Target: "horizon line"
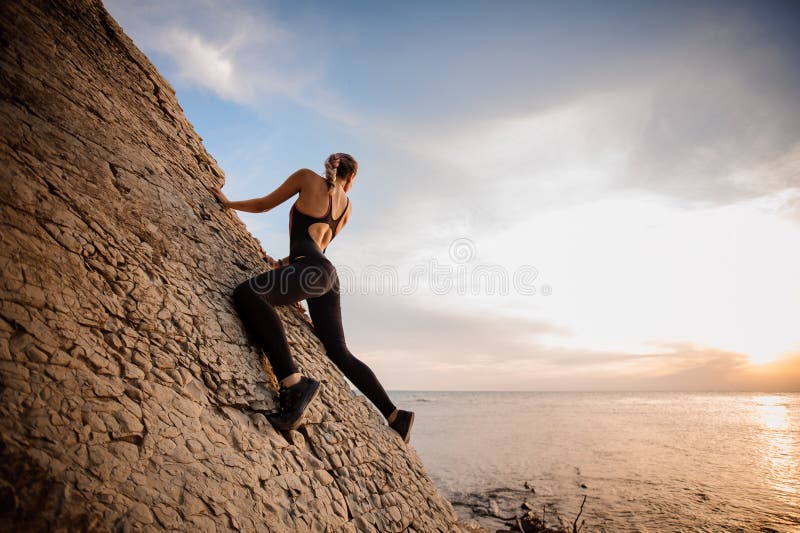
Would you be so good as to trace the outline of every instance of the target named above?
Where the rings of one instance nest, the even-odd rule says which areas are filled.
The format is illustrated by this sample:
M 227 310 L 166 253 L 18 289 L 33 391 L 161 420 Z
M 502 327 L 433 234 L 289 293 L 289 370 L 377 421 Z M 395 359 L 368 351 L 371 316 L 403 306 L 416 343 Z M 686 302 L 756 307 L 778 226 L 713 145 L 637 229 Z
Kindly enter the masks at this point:
M 508 393 L 532 392 L 537 393 L 650 393 L 666 393 L 723 394 L 800 394 L 800 389 L 794 390 L 661 390 L 639 389 L 606 389 L 600 390 L 578 389 L 538 390 L 530 389 L 498 390 L 482 389 L 387 389 L 387 392 L 475 392 Z

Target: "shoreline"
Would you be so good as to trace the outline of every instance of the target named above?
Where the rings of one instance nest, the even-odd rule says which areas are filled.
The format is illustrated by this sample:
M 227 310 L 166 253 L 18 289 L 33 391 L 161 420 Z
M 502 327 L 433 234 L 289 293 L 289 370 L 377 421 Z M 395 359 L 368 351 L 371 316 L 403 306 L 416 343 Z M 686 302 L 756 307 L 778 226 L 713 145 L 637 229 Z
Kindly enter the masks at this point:
M 522 489 L 508 487 L 491 489 L 483 492 L 458 492 L 445 495 L 458 515 L 459 521 L 468 531 L 481 532 L 564 533 L 578 531 L 585 525 L 584 513 L 587 494 L 583 494 L 583 503 L 574 517 L 570 518 L 553 502 L 553 498 L 538 498 L 534 487 L 526 481 Z

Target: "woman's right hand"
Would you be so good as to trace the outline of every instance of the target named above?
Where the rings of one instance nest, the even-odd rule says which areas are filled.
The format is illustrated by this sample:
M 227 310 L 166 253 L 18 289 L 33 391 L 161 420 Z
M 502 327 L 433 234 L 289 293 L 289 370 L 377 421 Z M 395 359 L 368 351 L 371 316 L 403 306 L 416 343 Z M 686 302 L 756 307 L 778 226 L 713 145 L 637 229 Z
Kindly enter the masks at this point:
M 225 195 L 218 186 L 212 186 L 207 187 L 223 206 L 227 208 L 229 203 L 229 201 Z

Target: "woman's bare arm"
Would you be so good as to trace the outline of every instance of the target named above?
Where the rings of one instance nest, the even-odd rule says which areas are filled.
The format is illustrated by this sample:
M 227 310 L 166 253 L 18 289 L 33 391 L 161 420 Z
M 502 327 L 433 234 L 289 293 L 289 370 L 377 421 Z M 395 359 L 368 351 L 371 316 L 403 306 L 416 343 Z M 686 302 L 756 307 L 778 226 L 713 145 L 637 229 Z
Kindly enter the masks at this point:
M 276 189 L 271 193 L 263 197 L 253 199 L 238 201 L 230 201 L 218 187 L 209 187 L 209 189 L 225 207 L 247 212 L 258 213 L 267 211 L 281 204 L 296 194 L 301 190 L 304 181 L 311 171 L 304 168 L 295 172 L 291 175 Z

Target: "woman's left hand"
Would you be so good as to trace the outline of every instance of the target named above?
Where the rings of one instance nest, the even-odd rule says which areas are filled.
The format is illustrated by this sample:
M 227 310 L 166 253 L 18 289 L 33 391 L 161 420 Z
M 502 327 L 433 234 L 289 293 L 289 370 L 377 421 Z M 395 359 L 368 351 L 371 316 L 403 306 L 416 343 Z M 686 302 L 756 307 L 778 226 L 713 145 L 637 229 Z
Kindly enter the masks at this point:
M 275 269 L 277 266 L 278 262 L 274 259 L 265 253 L 264 252 L 263 257 L 264 261 L 270 266 L 270 269 Z
M 229 201 L 225 195 L 219 187 L 213 186 L 209 186 L 208 188 L 215 196 L 222 205 L 227 208 L 229 203 Z

